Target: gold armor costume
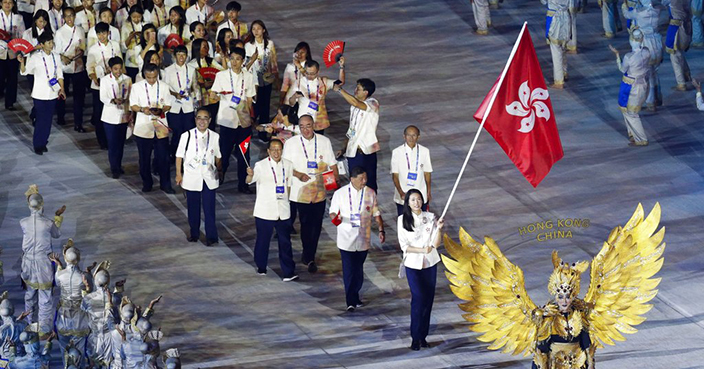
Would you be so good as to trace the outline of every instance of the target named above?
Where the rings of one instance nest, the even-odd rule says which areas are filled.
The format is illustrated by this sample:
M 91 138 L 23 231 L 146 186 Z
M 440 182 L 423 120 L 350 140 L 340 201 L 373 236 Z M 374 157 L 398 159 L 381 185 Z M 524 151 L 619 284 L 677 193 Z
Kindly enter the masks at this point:
M 583 300 L 578 298 L 581 274 L 590 266 L 587 262 L 568 264 L 562 261 L 554 250 L 552 257 L 554 270 L 549 280 L 548 289 L 553 296 L 571 297 L 571 304 L 564 314 L 553 301 L 539 308 L 527 294 L 522 270 L 507 259 L 492 238 L 486 236 L 483 244 L 476 241 L 463 229 L 459 230 L 461 246 L 445 235 L 445 245 L 451 257 L 443 256 L 451 289 L 456 296 L 466 301 L 458 306 L 467 313 L 462 316 L 472 324 L 469 329 L 480 334 L 478 340 L 492 344 L 487 348 L 494 350 L 502 349 L 504 353 L 533 355 L 532 369 L 581 369 L 594 368 L 594 356 L 596 349 L 625 339 L 621 333 L 636 333 L 635 327 L 646 319 L 641 316 L 653 308 L 648 302 L 656 296 L 660 278 L 652 278 L 662 267 L 664 227 L 656 232 L 660 219 L 660 207 L 657 203 L 646 219 L 640 203 L 626 226 L 614 228 L 600 251 L 591 262 L 590 286 Z

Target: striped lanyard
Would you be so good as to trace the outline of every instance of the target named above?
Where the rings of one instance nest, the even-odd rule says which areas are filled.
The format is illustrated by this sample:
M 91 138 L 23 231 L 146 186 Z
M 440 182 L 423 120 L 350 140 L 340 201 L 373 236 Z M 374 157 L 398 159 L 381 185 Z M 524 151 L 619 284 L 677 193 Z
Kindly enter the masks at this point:
M 105 55 L 102 49 L 101 50 L 101 54 L 102 58 L 105 68 L 109 69 L 108 62 L 105 58 Z M 114 48 L 111 42 L 108 41 L 109 46 L 110 44 L 111 52 L 111 58 L 115 56 L 114 49 Z
M 123 84 L 121 87 L 121 93 L 120 98 L 124 98 L 126 92 L 126 88 Z M 118 96 L 115 89 L 115 87 L 113 84 L 112 88 L 115 100 L 116 99 L 118 99 Z M 113 76 L 115 75 L 111 73 L 111 77 L 114 79 L 116 84 L 120 87 L 120 83 L 118 79 Z
M 236 39 L 240 39 L 240 22 L 238 21 L 236 25 L 236 28 L 234 28 L 235 26 L 228 18 L 228 23 L 230 30 L 231 30 L 235 33 L 235 37 Z
M 187 89 L 189 88 L 190 80 L 188 74 L 188 67 L 189 66 L 185 65 L 186 71 L 186 79 L 185 88 Z M 178 71 L 176 71 L 177 82 L 178 82 L 180 92 L 184 90 L 181 87 L 180 76 Z
M 60 26 L 59 25 L 59 18 L 58 11 L 55 9 L 51 9 L 51 11 L 50 11 L 53 16 L 54 21 L 56 28 L 56 30 L 58 30 Z M 62 25 L 63 23 L 63 19 L 61 16 L 62 20 Z
M 316 89 L 315 101 L 313 101 L 317 104 L 319 102 L 320 92 L 320 80 L 318 79 L 315 80 L 318 81 L 318 85 Z M 309 86 L 309 81 L 306 77 L 306 85 L 308 94 L 308 98 L 309 100 L 313 100 L 311 97 L 311 92 Z
M 350 187 L 348 187 L 348 196 L 349 200 L 350 214 L 361 214 L 362 207 L 364 196 L 365 188 L 362 189 L 360 197 L 358 212 L 357 213 L 353 213 L 352 199 L 351 192 L 352 185 L 350 183 Z
M 416 146 L 416 158 L 415 173 L 418 173 L 419 157 L 419 151 L 420 151 L 417 145 Z M 405 151 L 405 155 L 407 160 L 408 170 L 410 173 L 411 167 L 410 162 L 407 150 L 403 150 Z
M 76 28 L 74 25 L 72 32 L 71 37 L 68 44 L 64 50 L 64 53 L 66 53 L 69 49 L 72 43 L 75 33 Z
M 149 82 L 145 83 L 145 88 L 146 96 L 149 108 L 150 107 L 152 107 L 149 95 Z M 159 81 L 158 81 L 154 84 L 156 84 L 156 101 L 158 104 L 159 99 L 160 89 Z
M 54 71 L 54 79 L 58 78 L 57 77 L 57 65 L 54 54 L 53 53 L 51 54 L 53 63 Z M 46 61 L 46 60 L 43 55 L 42 58 L 44 64 L 47 77 L 47 80 L 51 80 L 52 79 L 50 75 L 48 67 Z
M 314 134 L 314 156 L 313 158 L 316 162 L 317 154 L 317 135 Z M 303 150 L 306 157 L 307 161 L 310 161 L 307 152 L 305 144 L 302 136 L 300 136 L 300 138 Z
M 203 8 L 203 12 L 201 13 L 200 7 L 199 8 L 198 2 L 196 2 L 195 7 L 195 8 L 198 13 L 198 21 L 199 21 L 205 24 L 207 20 L 208 16 L 207 9 L 207 5 Z M 201 21 L 201 14 L 205 17 L 203 21 Z
M 204 156 L 202 160 L 205 161 L 205 154 L 207 154 L 207 149 L 209 146 L 210 135 L 209 132 L 210 132 L 208 129 L 207 133 L 207 137 Z M 198 158 L 198 154 L 199 150 L 198 145 L 199 140 L 197 137 L 197 132 L 196 135 L 196 159 Z
M 11 33 L 12 33 L 13 29 L 13 13 L 10 13 L 10 17 L 9 15 L 10 21 L 10 27 L 11 28 L 7 29 L 6 20 L 7 17 L 3 10 L 2 15 L 3 25 L 3 29 Z
M 278 186 L 278 182 L 274 167 L 273 167 L 271 163 L 271 159 L 269 156 L 268 160 L 270 167 L 271 170 L 273 175 L 274 181 L 275 186 Z M 282 187 L 285 183 L 285 168 L 282 163 Z
M 239 75 L 238 73 L 238 78 L 240 74 L 242 76 L 241 91 L 240 95 L 239 96 L 240 98 L 244 97 L 244 88 L 245 78 L 244 73 L 242 70 Z M 232 92 L 233 96 L 235 94 L 234 87 L 233 73 L 231 69 L 230 68 L 230 72 L 229 72 L 231 84 Z

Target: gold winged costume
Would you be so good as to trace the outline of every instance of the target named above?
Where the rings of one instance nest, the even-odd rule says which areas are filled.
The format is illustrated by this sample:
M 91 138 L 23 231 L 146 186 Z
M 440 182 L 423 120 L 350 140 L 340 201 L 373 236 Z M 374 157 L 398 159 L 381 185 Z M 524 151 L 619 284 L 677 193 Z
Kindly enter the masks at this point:
M 642 316 L 653 307 L 648 302 L 656 296 L 660 278 L 652 278 L 662 267 L 664 227 L 657 231 L 661 213 L 660 205 L 656 204 L 646 219 L 640 203 L 631 218 L 623 227 L 614 228 L 600 251 L 591 262 L 591 282 L 584 300 L 578 298 L 581 274 L 589 267 L 586 261 L 567 265 L 553 250 L 553 272 L 549 280 L 548 289 L 553 296 L 572 299 L 568 309 L 559 310 L 558 304 L 551 302 L 539 308 L 526 293 L 523 271 L 507 259 L 492 238 L 486 236 L 483 244 L 476 241 L 463 229 L 459 230 L 461 246 L 445 235 L 444 242 L 451 257 L 442 256 L 453 293 L 465 302 L 458 306 L 467 313 L 462 316 L 472 324 L 469 329 L 480 334 L 478 340 L 492 344 L 487 348 L 494 350 L 502 349 L 504 353 L 533 355 L 533 369 L 579 369 L 594 368 L 594 351 L 605 344 L 614 345 L 614 341 L 624 341 L 623 333 L 633 334 L 637 331 L 634 327 L 646 319 Z

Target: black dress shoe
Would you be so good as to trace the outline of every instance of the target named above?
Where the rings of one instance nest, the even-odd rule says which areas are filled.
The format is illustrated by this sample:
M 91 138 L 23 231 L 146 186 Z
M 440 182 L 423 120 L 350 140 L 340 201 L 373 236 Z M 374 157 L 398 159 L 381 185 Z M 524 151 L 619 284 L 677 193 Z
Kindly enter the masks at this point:
M 123 168 L 120 168 L 120 174 L 125 174 L 125 172 Z
M 12 106 L 6 106 L 6 108 L 5 109 L 9 111 L 15 111 L 17 110 L 16 107 Z
M 197 242 L 198 240 L 198 238 L 190 237 L 191 236 L 187 237 L 188 242 Z
M 115 179 L 119 179 L 120 175 L 120 173 L 112 173 L 112 178 Z
M 241 193 L 248 194 L 253 194 L 253 192 L 248 188 L 245 188 L 237 190 Z
M 66 121 L 64 120 L 57 120 L 57 125 L 62 126 L 64 126 L 66 123 Z
M 172 188 L 161 188 L 162 191 L 168 194 L 175 194 L 175 190 Z
M 420 343 L 420 347 L 425 348 L 429 348 L 432 346 L 424 339 L 422 339 Z
M 318 268 L 315 262 L 316 261 L 312 261 L 307 264 L 309 273 L 316 273 L 318 270 Z
M 74 127 L 74 131 L 81 133 L 85 133 L 85 129 L 82 127 Z
M 420 349 L 420 342 L 416 341 L 412 341 L 412 343 L 410 347 L 411 350 L 415 351 L 419 351 Z
M 48 148 L 45 146 L 41 148 L 43 152 L 48 152 Z
M 41 148 L 37 148 L 35 149 L 34 150 L 35 154 L 39 155 L 43 155 L 43 150 Z
M 206 246 L 210 246 L 216 244 L 218 244 L 219 241 L 216 239 L 210 239 L 206 240 Z
M 141 191 L 144 193 L 147 193 L 152 191 L 152 187 L 142 187 Z

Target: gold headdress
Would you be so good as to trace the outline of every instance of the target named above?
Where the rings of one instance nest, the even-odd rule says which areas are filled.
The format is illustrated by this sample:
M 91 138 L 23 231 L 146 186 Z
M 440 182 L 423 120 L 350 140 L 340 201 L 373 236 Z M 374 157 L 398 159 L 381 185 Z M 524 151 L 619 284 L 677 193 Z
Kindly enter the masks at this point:
M 26 196 L 28 200 L 30 196 L 34 194 L 39 194 L 38 187 L 36 184 L 31 184 L 28 189 L 25 193 L 25 197 Z
M 552 259 L 554 270 L 549 279 L 548 288 L 549 291 L 553 296 L 561 293 L 569 295 L 572 299 L 576 298 L 580 291 L 580 286 L 581 274 L 586 271 L 589 265 L 587 262 L 583 261 L 578 262 L 571 265 L 565 262 L 560 259 L 556 250 L 554 250 L 552 254 Z

